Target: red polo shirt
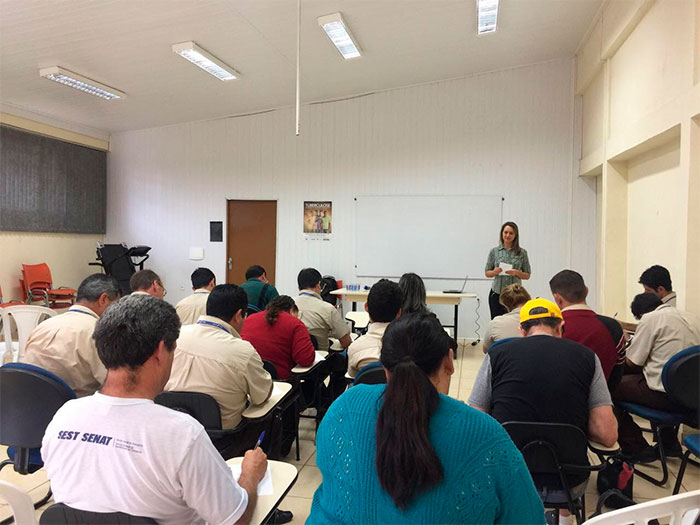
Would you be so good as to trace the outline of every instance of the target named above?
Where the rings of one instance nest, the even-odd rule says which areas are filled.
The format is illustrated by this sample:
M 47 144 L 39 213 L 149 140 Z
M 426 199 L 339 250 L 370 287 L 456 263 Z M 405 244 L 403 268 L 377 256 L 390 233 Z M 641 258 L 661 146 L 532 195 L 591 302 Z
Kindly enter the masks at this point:
M 606 380 L 608 379 L 613 368 L 619 361 L 619 353 L 624 358 L 622 351 L 624 347 L 624 336 L 621 326 L 612 318 L 597 315 L 594 311 L 584 305 L 577 305 L 564 309 L 562 313 L 565 322 L 563 330 L 563 337 L 581 344 L 594 351 L 600 361 Z
M 291 369 L 297 365 L 309 366 L 314 362 L 315 352 L 307 328 L 298 318 L 286 312 L 280 312 L 275 324 L 270 326 L 265 319 L 266 311 L 247 316 L 240 336 L 251 343 L 263 360 L 272 362 L 277 370 L 278 380 L 287 379 L 291 374 Z

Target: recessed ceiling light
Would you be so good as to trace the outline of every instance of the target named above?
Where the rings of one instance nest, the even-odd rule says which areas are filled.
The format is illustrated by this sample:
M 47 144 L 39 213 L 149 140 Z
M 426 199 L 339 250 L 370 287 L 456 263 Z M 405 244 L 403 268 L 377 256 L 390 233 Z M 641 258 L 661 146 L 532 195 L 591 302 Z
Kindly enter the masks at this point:
M 335 13 L 328 15 L 322 16 L 317 19 L 319 24 L 344 58 L 348 59 L 360 57 L 361 53 L 340 13 Z
M 496 31 L 499 0 L 477 0 L 478 34 L 482 34 L 494 32 Z
M 233 80 L 241 76 L 237 71 L 203 49 L 192 41 L 175 44 L 171 47 L 173 51 L 210 74 L 223 81 Z
M 119 99 L 126 97 L 125 93 L 60 67 L 59 66 L 40 69 L 40 76 L 84 92 L 107 100 Z

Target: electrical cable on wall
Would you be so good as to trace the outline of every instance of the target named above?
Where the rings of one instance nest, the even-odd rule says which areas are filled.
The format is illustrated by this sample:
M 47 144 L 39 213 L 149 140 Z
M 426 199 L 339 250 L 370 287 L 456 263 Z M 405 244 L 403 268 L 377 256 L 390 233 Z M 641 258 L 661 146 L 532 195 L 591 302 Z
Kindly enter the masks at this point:
M 474 321 L 477 327 L 476 332 L 477 337 L 476 340 L 471 343 L 471 346 L 475 346 L 481 341 L 479 332 L 480 328 L 480 323 L 478 322 L 480 318 L 479 310 L 480 302 L 480 298 L 476 296 L 476 306 L 475 310 L 476 316 L 475 321 Z

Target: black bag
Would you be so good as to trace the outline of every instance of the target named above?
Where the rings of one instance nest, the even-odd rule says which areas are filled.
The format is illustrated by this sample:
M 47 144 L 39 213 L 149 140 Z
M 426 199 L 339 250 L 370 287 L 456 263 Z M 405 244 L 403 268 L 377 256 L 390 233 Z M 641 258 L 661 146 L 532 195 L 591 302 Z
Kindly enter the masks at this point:
M 597 489 L 601 497 L 597 505 L 601 508 L 604 503 L 608 507 L 617 509 L 636 504 L 633 500 L 633 489 L 634 469 L 633 465 L 616 456 L 607 458 L 605 467 L 598 472 L 597 481 Z
M 336 280 L 333 276 L 327 275 L 322 277 L 321 284 L 321 293 L 320 293 L 322 300 L 334 306 L 338 305 L 337 304 L 338 298 L 336 295 L 332 295 L 329 293 L 338 289 L 338 284 Z

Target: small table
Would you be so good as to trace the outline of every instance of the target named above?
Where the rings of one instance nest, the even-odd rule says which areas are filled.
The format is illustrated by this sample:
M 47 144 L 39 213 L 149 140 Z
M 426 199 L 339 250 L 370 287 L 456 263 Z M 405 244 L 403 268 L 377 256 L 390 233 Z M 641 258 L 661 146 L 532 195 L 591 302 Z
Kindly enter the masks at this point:
M 454 325 L 444 325 L 442 326 L 454 328 L 454 339 L 457 340 L 458 334 L 458 309 L 463 299 L 469 298 L 474 299 L 479 296 L 475 293 L 445 293 L 441 291 L 426 291 L 426 304 L 449 305 L 454 305 Z M 358 290 L 348 291 L 345 287 L 331 292 L 332 295 L 343 296 L 347 300 L 352 302 L 352 311 L 356 311 L 356 302 L 366 302 L 369 290 Z
M 261 524 L 266 522 L 295 483 L 299 474 L 295 466 L 281 461 L 268 460 L 268 466 L 271 474 L 274 493 L 272 495 L 258 496 L 257 502 L 250 521 L 251 524 Z M 238 464 L 242 463 L 243 457 L 236 457 L 225 461 L 229 466 L 233 464 Z
M 268 414 L 287 397 L 287 396 L 292 389 L 292 385 L 285 382 L 273 381 L 274 386 L 272 394 L 268 400 L 259 405 L 251 405 L 246 408 L 242 414 L 242 417 L 246 419 L 258 419 L 264 417 Z

